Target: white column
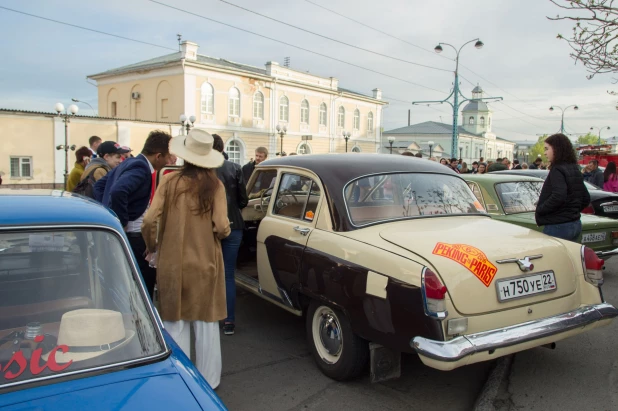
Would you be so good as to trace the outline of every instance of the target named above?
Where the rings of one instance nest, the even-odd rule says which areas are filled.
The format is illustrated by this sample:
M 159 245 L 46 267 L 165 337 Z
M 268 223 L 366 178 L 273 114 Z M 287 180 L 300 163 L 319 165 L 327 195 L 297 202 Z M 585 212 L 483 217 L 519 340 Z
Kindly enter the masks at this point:
M 53 149 L 54 151 L 54 183 L 59 184 L 64 184 L 65 160 L 65 151 L 55 149 L 59 145 L 65 145 L 65 132 L 64 123 L 60 117 L 56 116 L 57 117 L 53 117 L 54 125 L 53 131 L 54 141 Z

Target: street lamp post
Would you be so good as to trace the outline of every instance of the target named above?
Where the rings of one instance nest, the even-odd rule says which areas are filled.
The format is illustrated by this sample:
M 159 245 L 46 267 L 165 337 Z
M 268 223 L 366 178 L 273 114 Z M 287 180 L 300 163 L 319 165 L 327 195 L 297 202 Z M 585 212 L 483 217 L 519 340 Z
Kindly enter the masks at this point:
M 604 127 L 598 128 L 595 129 L 598 129 L 598 145 L 600 146 L 602 144 L 601 141 L 601 131 L 605 129 L 610 130 L 610 127 L 608 126 Z M 590 130 L 594 130 L 595 128 L 595 127 L 591 127 Z
M 390 137 L 389 135 L 388 140 L 390 147 L 390 154 L 392 154 L 392 150 L 394 141 L 395 141 L 395 137 L 391 136 Z
M 78 103 L 82 103 L 88 105 L 91 109 L 93 113 L 95 116 L 97 115 L 93 107 L 88 103 L 84 101 L 79 100 L 74 98 L 70 99 L 74 102 Z
M 432 148 L 434 144 L 434 141 L 428 141 L 429 149 L 429 156 L 430 160 L 432 156 Z
M 580 108 L 576 105 L 571 105 L 563 109 L 562 107 L 558 106 L 552 106 L 548 109 L 553 112 L 556 108 L 561 110 L 562 114 L 561 115 L 561 129 L 560 131 L 563 135 L 565 131 L 564 126 L 564 114 L 567 109 L 572 108 L 576 111 Z
M 447 43 L 440 43 L 433 49 L 437 53 L 441 53 L 443 50 L 442 45 L 448 46 L 454 49 L 456 53 L 456 66 L 454 74 L 455 76 L 454 86 L 452 91 L 444 100 L 430 101 L 422 101 L 412 102 L 413 105 L 432 103 L 436 103 L 440 104 L 447 103 L 451 105 L 453 109 L 453 126 L 452 130 L 451 155 L 455 156 L 458 148 L 458 116 L 459 106 L 466 101 L 470 100 L 461 93 L 459 87 L 459 77 L 458 73 L 459 61 L 459 55 L 464 46 L 473 42 L 475 42 L 475 47 L 480 50 L 485 44 L 477 38 L 465 43 L 458 49 L 452 45 Z M 473 99 L 476 101 L 497 101 L 502 100 L 502 97 L 491 97 L 489 98 L 483 98 Z M 448 101 L 453 96 L 453 102 Z M 458 101 L 461 96 L 462 100 Z
M 528 160 L 529 152 L 526 152 L 525 155 L 525 161 L 527 164 Z
M 55 109 L 58 114 L 58 116 L 62 118 L 65 125 L 65 141 L 63 145 L 56 146 L 57 150 L 65 150 L 65 162 L 64 185 L 64 189 L 66 189 L 68 179 L 69 171 L 69 164 L 68 151 L 70 150 L 74 151 L 77 147 L 74 145 L 69 146 L 68 139 L 68 125 L 70 121 L 70 117 L 76 115 L 79 110 L 78 106 L 73 104 L 69 106 L 66 110 L 62 103 L 56 103 Z
M 343 130 L 342 135 L 345 140 L 345 151 L 347 154 L 348 150 L 348 140 L 350 139 L 351 133 Z
M 459 150 L 460 154 L 459 159 L 462 159 L 462 153 L 463 147 L 459 147 Z
M 179 119 L 182 126 L 181 131 L 184 135 L 188 135 L 189 132 L 194 125 L 195 121 L 196 121 L 196 117 L 192 115 L 192 116 L 188 117 L 184 114 L 181 114 Z
M 277 125 L 276 128 L 278 135 L 279 133 L 281 143 L 280 148 L 281 146 L 280 152 L 280 156 L 283 156 L 283 139 L 287 132 L 287 127 L 285 126 L 281 127 L 280 125 Z

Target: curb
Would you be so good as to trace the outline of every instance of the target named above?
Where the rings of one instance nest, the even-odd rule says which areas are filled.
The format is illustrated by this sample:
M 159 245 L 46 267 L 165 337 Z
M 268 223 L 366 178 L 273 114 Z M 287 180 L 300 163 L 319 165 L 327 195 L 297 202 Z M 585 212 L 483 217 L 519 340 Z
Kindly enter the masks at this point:
M 479 396 L 476 401 L 473 410 L 476 411 L 495 411 L 496 409 L 494 403 L 500 391 L 500 388 L 503 382 L 508 378 L 513 360 L 514 356 L 513 354 L 498 359 L 495 366 L 488 377 Z

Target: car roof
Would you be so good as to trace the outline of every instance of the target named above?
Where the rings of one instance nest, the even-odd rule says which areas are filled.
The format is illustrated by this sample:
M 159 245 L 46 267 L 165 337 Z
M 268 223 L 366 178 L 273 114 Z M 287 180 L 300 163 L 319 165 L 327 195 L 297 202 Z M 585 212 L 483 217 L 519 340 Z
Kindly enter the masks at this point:
M 334 231 L 350 231 L 356 229 L 349 219 L 343 193 L 345 186 L 351 181 L 361 177 L 374 174 L 395 173 L 419 173 L 444 174 L 458 176 L 453 170 L 437 162 L 426 159 L 399 155 L 351 153 L 338 154 L 317 154 L 280 157 L 262 162 L 256 167 L 256 171 L 261 168 L 272 167 L 294 167 L 308 170 L 318 176 L 324 186 L 328 200 Z
M 545 179 L 547 176 L 549 172 L 548 170 L 540 170 L 536 169 L 530 170 L 519 169 L 517 170 L 504 170 L 493 172 L 491 173 L 494 174 L 506 174 L 504 175 L 514 174 L 521 175 L 539 177 L 537 178 Z
M 38 189 L 34 190 L 12 189 L 0 189 L 0 226 L 5 227 L 39 226 L 46 225 L 105 225 L 123 231 L 117 218 L 107 209 L 93 200 L 61 190 L 50 190 Z
M 499 173 L 491 172 L 493 173 L 481 174 L 465 174 L 461 176 L 466 180 L 478 182 L 487 182 L 489 183 L 504 182 L 533 181 L 538 182 L 542 182 L 544 181 L 540 178 L 523 175 L 516 173 Z

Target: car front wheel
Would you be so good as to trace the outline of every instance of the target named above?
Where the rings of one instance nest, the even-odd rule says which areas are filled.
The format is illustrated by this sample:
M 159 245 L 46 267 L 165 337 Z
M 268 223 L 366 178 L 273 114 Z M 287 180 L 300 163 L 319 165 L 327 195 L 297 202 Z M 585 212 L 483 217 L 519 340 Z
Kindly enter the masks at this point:
M 350 323 L 343 313 L 321 302 L 312 301 L 309 307 L 306 318 L 307 338 L 316 363 L 323 373 L 334 380 L 346 380 L 358 376 L 365 368 L 368 358 L 368 343 L 353 333 Z

